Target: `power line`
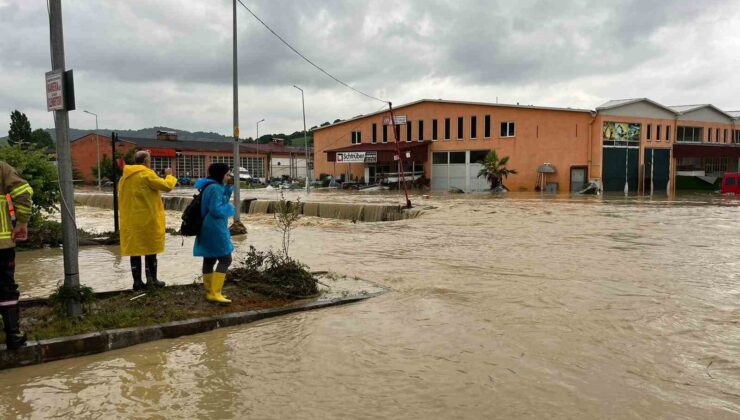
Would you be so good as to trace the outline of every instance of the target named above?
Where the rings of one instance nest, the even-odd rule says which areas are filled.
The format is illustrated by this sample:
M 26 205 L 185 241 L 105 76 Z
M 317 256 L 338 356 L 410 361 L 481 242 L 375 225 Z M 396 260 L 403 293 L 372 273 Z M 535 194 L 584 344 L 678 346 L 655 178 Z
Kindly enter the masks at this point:
M 380 99 L 355 88 L 351 86 L 347 83 L 339 79 L 328 72 L 305 56 L 295 48 L 271 28 L 240 0 L 236 0 L 242 6 L 260 23 L 285 45 L 304 60 L 333 80 L 342 85 L 366 97 L 383 103 L 388 105 L 388 101 Z

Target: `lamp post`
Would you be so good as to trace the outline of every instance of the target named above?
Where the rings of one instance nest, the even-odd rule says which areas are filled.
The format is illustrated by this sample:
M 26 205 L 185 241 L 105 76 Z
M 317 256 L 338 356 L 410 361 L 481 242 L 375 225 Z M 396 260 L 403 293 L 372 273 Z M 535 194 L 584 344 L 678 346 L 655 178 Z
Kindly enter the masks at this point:
M 264 117 L 263 119 L 260 120 L 256 122 L 256 143 L 258 158 L 260 158 L 261 159 L 259 155 L 259 125 L 260 123 L 265 121 Z M 264 174 L 264 163 L 260 166 L 262 166 L 261 171 L 262 174 Z
M 297 89 L 301 92 L 302 102 L 303 119 L 304 133 L 305 161 L 306 171 L 306 193 L 309 194 L 309 185 L 310 181 L 309 172 L 309 160 L 307 140 L 307 136 L 305 116 L 305 111 L 304 90 L 294 84 L 293 87 Z
M 98 130 L 99 130 L 98 125 L 98 115 L 94 113 L 84 110 L 83 112 L 94 116 L 96 125 L 96 137 L 97 159 L 97 164 L 98 190 L 101 191 L 101 178 L 100 155 L 100 150 Z M 113 157 L 114 162 L 116 157 Z

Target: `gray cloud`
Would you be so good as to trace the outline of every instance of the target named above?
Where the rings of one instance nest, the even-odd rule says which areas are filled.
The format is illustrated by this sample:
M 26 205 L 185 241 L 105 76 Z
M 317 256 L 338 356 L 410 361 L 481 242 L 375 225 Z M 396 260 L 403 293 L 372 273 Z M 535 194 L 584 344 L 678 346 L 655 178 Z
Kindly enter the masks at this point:
M 256 0 L 245 2 L 271 26 L 317 63 L 354 86 L 398 103 L 426 96 L 490 101 L 496 95 L 516 101 L 586 107 L 594 107 L 603 99 L 626 96 L 648 96 L 667 102 L 711 102 L 736 108 L 723 80 L 729 66 L 740 64 L 734 53 L 739 41 L 723 28 L 737 27 L 740 17 L 738 4 L 730 0 L 651 2 L 633 0 L 597 1 L 593 0 L 449 1 L 435 0 L 379 1 Z M 231 68 L 231 1 L 133 0 L 88 2 L 64 1 L 67 66 L 77 71 L 78 103 L 97 104 L 113 123 L 133 126 L 166 125 L 229 132 Z M 239 7 L 240 84 L 244 119 L 267 114 L 275 125 L 267 130 L 292 131 L 302 126 L 295 111 L 294 83 L 308 89 L 309 125 L 376 110 L 376 105 L 346 90 L 303 62 Z M 52 121 L 43 108 L 42 73 L 49 69 L 48 24 L 44 2 L 0 0 L 0 40 L 0 113 L 20 107 L 41 121 Z

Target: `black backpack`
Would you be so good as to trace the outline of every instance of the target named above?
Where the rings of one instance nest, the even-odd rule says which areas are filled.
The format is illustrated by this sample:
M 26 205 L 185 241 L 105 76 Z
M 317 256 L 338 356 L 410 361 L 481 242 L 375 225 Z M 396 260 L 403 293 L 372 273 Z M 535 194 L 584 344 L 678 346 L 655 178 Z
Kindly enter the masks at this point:
M 180 234 L 184 236 L 197 236 L 200 232 L 204 219 L 201 214 L 202 193 L 212 184 L 210 184 L 200 191 L 199 194 L 193 196 L 193 200 L 188 205 L 183 212 Z

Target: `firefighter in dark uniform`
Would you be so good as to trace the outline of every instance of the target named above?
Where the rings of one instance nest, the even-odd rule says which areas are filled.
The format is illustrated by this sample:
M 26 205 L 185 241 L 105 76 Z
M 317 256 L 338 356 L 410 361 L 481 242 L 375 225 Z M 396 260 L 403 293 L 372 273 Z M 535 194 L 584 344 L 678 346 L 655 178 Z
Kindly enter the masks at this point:
M 19 329 L 19 290 L 14 278 L 15 270 L 15 242 L 27 240 L 28 233 L 27 225 L 31 215 L 32 200 L 33 190 L 26 180 L 20 177 L 15 169 L 5 162 L 0 161 L 0 313 L 3 321 L 7 349 L 14 350 L 26 344 L 26 335 Z

